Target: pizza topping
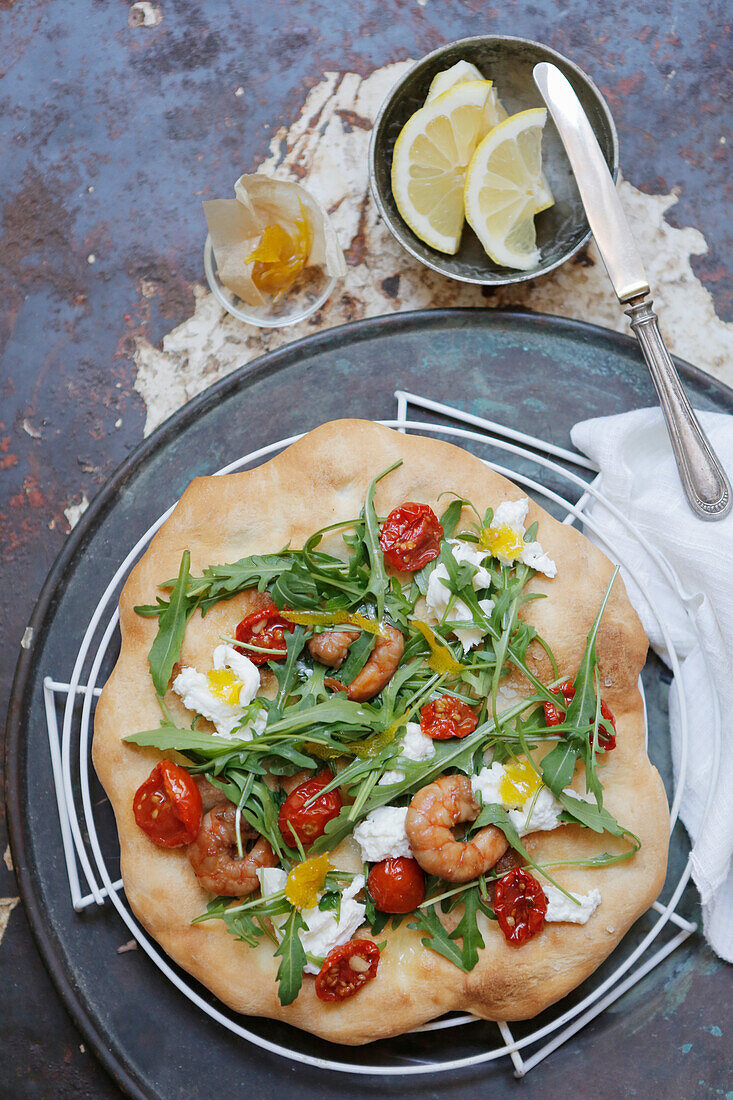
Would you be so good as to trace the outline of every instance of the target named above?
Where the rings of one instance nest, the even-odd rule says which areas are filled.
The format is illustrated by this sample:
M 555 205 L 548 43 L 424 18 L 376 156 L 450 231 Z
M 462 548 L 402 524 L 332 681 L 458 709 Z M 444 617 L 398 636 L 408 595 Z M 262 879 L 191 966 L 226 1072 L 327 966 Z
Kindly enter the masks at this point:
M 379 947 L 373 942 L 368 940 L 355 940 L 331 951 L 326 958 L 316 979 L 315 985 L 316 993 L 320 1000 L 328 1002 L 341 1001 L 353 996 L 368 982 L 376 978 L 380 955 Z
M 507 807 L 519 808 L 523 806 L 529 798 L 533 797 L 542 785 L 541 778 L 529 760 L 525 757 L 510 762 L 504 766 L 504 773 L 499 784 L 499 792 L 502 804 Z
M 271 660 L 281 660 L 287 655 L 287 646 L 283 631 L 293 632 L 294 624 L 285 619 L 276 606 L 253 612 L 242 619 L 236 628 L 236 639 L 241 644 L 242 650 L 254 664 L 261 665 Z
M 417 762 L 427 760 L 435 756 L 435 747 L 432 739 L 423 733 L 418 723 L 408 722 L 405 728 L 405 732 L 400 749 L 399 756 L 402 760 Z M 379 785 L 387 785 L 391 783 L 401 782 L 405 777 L 405 773 L 399 769 L 389 769 L 383 773 L 379 780 Z
M 471 606 L 453 590 L 449 566 L 442 560 L 435 567 L 430 575 L 425 596 L 429 621 L 440 624 L 444 621 L 457 624 L 465 622 L 466 626 L 453 625 L 451 631 L 460 642 L 465 653 L 480 645 L 489 628 L 484 620 L 489 619 L 494 609 L 493 599 L 486 597 L 480 598 L 477 603 L 482 619 L 477 619 Z M 471 544 L 459 539 L 449 539 L 448 546 L 457 571 L 460 567 L 471 567 L 469 583 L 473 592 L 487 591 L 491 583 L 491 573 L 483 566 L 489 551 L 478 549 L 475 543 Z
M 413 855 L 405 829 L 405 821 L 408 811 L 407 807 L 384 806 L 372 811 L 354 828 L 353 835 L 360 848 L 362 861 L 367 862 L 377 862 L 387 859 Z
M 565 681 L 557 687 L 550 689 L 554 694 L 561 694 L 565 703 L 564 708 L 546 701 L 544 705 L 545 722 L 549 726 L 559 725 L 564 722 L 567 710 L 575 696 L 575 687 L 571 681 Z M 600 714 L 612 728 L 613 732 L 609 732 L 603 723 L 598 724 L 598 746 L 605 751 L 610 751 L 616 747 L 616 729 L 614 716 L 605 702 L 601 699 L 600 706 Z
M 428 643 L 430 654 L 427 660 L 428 667 L 438 674 L 447 674 L 455 677 L 467 668 L 454 658 L 451 651 L 446 642 L 438 638 L 433 630 L 425 623 L 419 620 L 413 619 L 410 626 L 419 631 Z
M 396 914 L 411 912 L 423 902 L 425 895 L 425 878 L 422 870 L 416 860 L 404 857 L 385 860 L 375 864 L 371 869 L 367 882 L 368 888 L 376 906 L 382 912 Z
M 288 796 L 281 806 L 278 817 L 278 823 L 281 834 L 286 843 L 293 847 L 297 846 L 296 836 L 303 846 L 308 846 L 324 833 L 327 823 L 341 812 L 342 800 L 337 788 L 322 794 L 323 789 L 332 781 L 333 776 L 329 769 L 325 769 L 317 775 L 297 786 Z
M 494 910 L 501 929 L 508 943 L 520 947 L 543 929 L 548 905 L 547 899 L 538 881 L 523 868 L 516 868 L 496 882 L 494 901 Z
M 309 626 L 328 627 L 338 625 L 349 625 L 354 627 L 359 631 L 388 638 L 389 636 L 385 624 L 379 622 L 360 613 L 350 613 L 342 610 L 334 611 L 298 611 L 286 607 L 281 613 L 283 618 L 292 623 Z
M 510 823 L 521 838 L 529 833 L 554 830 L 562 824 L 560 819 L 564 806 L 545 785 L 526 757 L 520 758 L 505 765 L 495 762 L 483 768 L 471 778 L 471 785 L 475 794 L 480 794 L 483 805 L 497 805 L 507 810 Z M 590 805 L 596 802 L 592 795 L 581 796 L 568 787 L 561 793 Z M 525 787 L 528 793 L 521 797 Z
M 285 888 L 285 896 L 294 907 L 300 910 L 312 908 L 317 905 L 324 887 L 327 874 L 333 867 L 327 855 L 322 855 L 307 860 L 294 866 L 287 876 Z
M 246 708 L 254 699 L 260 687 L 260 674 L 254 663 L 241 653 L 233 645 L 223 644 L 216 647 L 212 655 L 213 669 L 206 675 L 189 666 L 184 666 L 174 680 L 172 686 L 173 690 L 182 700 L 184 705 L 213 723 L 219 736 L 231 738 L 236 730 L 236 737 L 250 741 L 254 732 L 261 732 L 263 722 L 255 718 L 252 723 L 239 728 L 246 715 Z
M 133 812 L 138 825 L 153 842 L 164 847 L 180 847 L 191 843 L 198 834 L 202 819 L 202 800 L 196 783 L 186 770 L 171 761 L 163 760 L 156 765 L 148 778 L 136 791 L 133 801 Z
M 404 572 L 414 572 L 421 569 L 439 555 L 443 529 L 436 515 L 428 505 L 411 502 L 407 502 L 390 512 L 382 527 L 379 539 L 379 544 L 385 559 L 394 569 Z
M 465 882 L 477 878 L 490 870 L 507 849 L 508 842 L 503 832 L 492 824 L 481 827 L 465 839 L 457 839 L 453 831 L 456 826 L 468 822 L 474 822 L 479 816 L 480 808 L 473 795 L 470 781 L 466 775 L 444 775 L 421 789 L 412 797 L 405 821 L 405 830 L 415 858 L 426 872 L 452 882 Z
M 473 732 L 478 723 L 477 715 L 465 702 L 448 695 L 442 695 L 437 699 L 427 704 L 420 710 L 420 727 L 423 733 L 435 740 L 444 740 L 452 738 L 462 738 Z
M 519 561 L 544 574 L 549 578 L 553 578 L 557 572 L 556 564 L 543 550 L 538 541 L 525 541 L 525 522 L 529 508 L 529 499 L 525 497 L 515 501 L 504 501 L 495 509 L 490 523 L 482 528 L 480 539 L 480 545 L 487 550 L 504 565 L 510 566 Z
M 596 888 L 591 889 L 588 894 L 580 894 L 569 891 L 570 897 L 560 889 L 548 883 L 544 883 L 542 888 L 547 900 L 546 922 L 562 922 L 582 924 L 586 924 L 601 903 L 601 892 Z
M 242 820 L 234 804 L 228 801 L 215 806 L 205 814 L 195 839 L 188 848 L 187 855 L 201 886 L 216 895 L 231 897 L 244 897 L 255 891 L 259 885 L 258 870 L 263 867 L 272 867 L 279 862 L 268 840 L 263 837 L 247 822 Z M 254 842 L 248 851 L 247 842 Z

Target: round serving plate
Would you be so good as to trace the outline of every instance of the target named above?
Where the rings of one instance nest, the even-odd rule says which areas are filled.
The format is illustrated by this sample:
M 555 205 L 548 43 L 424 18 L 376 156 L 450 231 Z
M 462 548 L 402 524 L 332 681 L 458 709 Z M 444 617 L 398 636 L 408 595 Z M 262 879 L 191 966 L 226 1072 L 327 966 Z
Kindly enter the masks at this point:
M 135 542 L 197 475 L 211 473 L 247 453 L 339 417 L 394 418 L 396 388 L 410 391 L 568 448 L 570 427 L 578 420 L 654 403 L 654 391 L 633 340 L 595 327 L 548 316 L 480 310 L 441 310 L 389 316 L 333 329 L 269 354 L 239 370 L 185 406 L 137 448 L 94 501 L 67 542 L 44 587 L 32 619 L 33 641 L 20 657 L 9 713 L 7 776 L 9 819 L 15 864 L 26 909 L 43 956 L 66 1005 L 101 1061 L 131 1096 L 165 1098 L 224 1088 L 231 1098 L 248 1097 L 267 1087 L 287 1096 L 314 1097 L 344 1085 L 327 1070 L 278 1057 L 227 1030 L 182 995 L 142 950 L 118 951 L 131 935 L 112 904 L 74 912 L 63 855 L 44 713 L 43 677 L 68 681 L 87 624 L 111 576 Z M 499 1098 L 514 1092 L 510 1066 L 506 1058 L 432 1079 L 363 1075 L 370 1066 L 401 1068 L 468 1056 L 497 1045 L 497 1025 L 483 1022 L 357 1048 L 337 1047 L 271 1020 L 237 1018 L 265 1042 L 318 1058 L 358 1063 L 362 1073 L 347 1085 L 354 1096 L 424 1095 L 449 1079 L 451 1092 L 462 1099 L 489 1085 Z M 669 674 L 653 656 L 644 670 L 650 753 L 671 793 L 672 777 L 666 708 Z M 579 1050 L 590 1056 L 622 1041 L 623 1014 L 602 1013 L 555 1058 L 563 1059 L 569 1086 L 576 1078 Z M 733 412 L 733 392 L 690 366 L 677 363 L 697 408 Z M 94 776 L 91 791 L 102 854 L 112 879 L 118 876 L 119 858 L 112 813 Z M 642 917 L 599 971 L 561 1004 L 578 1004 L 650 932 L 651 916 Z M 679 880 L 689 853 L 682 828 L 673 833 L 668 884 Z M 551 1020 L 555 1009 L 528 1023 L 511 1026 L 517 1040 Z M 676 910 L 683 918 L 695 914 L 696 895 L 688 888 Z M 539 480 L 562 495 L 568 488 L 551 469 Z M 104 683 L 117 653 L 114 637 L 98 677 Z M 516 471 L 536 478 L 536 466 L 521 457 L 512 464 Z M 217 1007 L 209 992 L 187 979 L 205 1003 Z M 641 981 L 655 989 L 654 971 Z M 476 442 L 455 440 L 482 454 Z M 628 1012 L 640 1010 L 637 997 Z

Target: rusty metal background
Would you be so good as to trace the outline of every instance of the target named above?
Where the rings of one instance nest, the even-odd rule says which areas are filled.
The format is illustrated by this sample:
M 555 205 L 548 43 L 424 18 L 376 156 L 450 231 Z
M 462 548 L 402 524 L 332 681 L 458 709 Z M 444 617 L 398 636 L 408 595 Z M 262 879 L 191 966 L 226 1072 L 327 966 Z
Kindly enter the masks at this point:
M 143 336 L 153 343 L 193 312 L 193 284 L 201 280 L 202 198 L 227 194 L 236 175 L 263 160 L 272 131 L 293 121 L 308 91 L 329 68 L 367 74 L 376 66 L 424 53 L 446 40 L 482 32 L 522 34 L 546 42 L 584 67 L 602 88 L 618 125 L 625 176 L 638 188 L 655 192 L 679 191 L 679 203 L 667 216 L 673 224 L 699 227 L 711 250 L 692 261 L 723 318 L 732 318 L 730 137 L 725 118 L 730 100 L 730 9 L 725 0 L 644 0 L 635 6 L 601 0 L 509 0 L 501 5 L 472 0 L 347 0 L 337 5 L 317 0 L 156 0 L 160 25 L 136 26 L 127 0 L 0 0 L 0 633 L 0 702 L 4 707 L 21 638 L 39 588 L 69 529 L 64 508 L 94 494 L 141 437 L 145 411 L 134 386 L 133 338 Z M 730 1085 L 723 1004 L 730 995 L 730 974 L 699 941 L 672 958 L 637 1031 L 630 1028 L 616 1062 L 592 1069 L 570 1051 L 542 1071 L 545 1096 L 588 1095 L 588 1072 L 594 1072 L 593 1096 L 614 1097 L 630 1089 L 674 1097 L 724 1095 Z M 118 1092 L 81 1044 L 40 963 L 20 908 L 14 908 L 0 945 L 0 1097 L 113 1097 Z M 7 854 L 0 862 L 0 926 L 17 891 Z M 6 849 L 4 819 L 0 819 L 0 854 Z

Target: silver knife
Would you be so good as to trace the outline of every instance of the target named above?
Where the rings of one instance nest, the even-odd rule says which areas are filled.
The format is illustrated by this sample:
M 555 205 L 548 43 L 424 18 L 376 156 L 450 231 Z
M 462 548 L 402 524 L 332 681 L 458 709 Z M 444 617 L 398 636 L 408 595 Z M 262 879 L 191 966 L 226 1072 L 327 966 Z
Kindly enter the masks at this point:
M 612 178 L 590 123 L 570 83 L 557 67 L 548 63 L 540 63 L 533 68 L 535 82 L 549 109 L 570 161 L 595 241 L 620 302 L 627 305 L 626 311 L 650 372 L 662 408 L 685 494 L 694 512 L 703 520 L 719 520 L 729 513 L 733 502 L 730 483 L 691 406 L 659 330 L 657 316 L 648 297 L 650 289 L 640 255 L 625 216 Z

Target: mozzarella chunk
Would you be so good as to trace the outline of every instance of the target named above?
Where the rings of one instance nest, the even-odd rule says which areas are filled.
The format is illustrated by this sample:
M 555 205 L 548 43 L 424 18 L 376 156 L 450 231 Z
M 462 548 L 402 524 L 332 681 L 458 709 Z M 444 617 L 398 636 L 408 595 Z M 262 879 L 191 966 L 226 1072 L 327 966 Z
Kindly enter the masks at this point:
M 287 874 L 282 868 L 276 867 L 263 867 L 257 869 L 257 875 L 260 882 L 262 896 L 267 897 L 274 893 L 284 890 L 287 878 Z M 272 918 L 276 920 L 280 918 Z
M 445 617 L 452 594 L 448 586 L 449 580 L 448 570 L 443 563 L 439 563 L 429 577 L 427 592 L 425 596 L 429 622 L 438 623 Z M 457 539 L 451 539 L 447 541 L 451 548 L 451 552 L 458 565 L 467 561 L 478 568 L 471 582 L 475 591 L 479 591 L 488 588 L 490 584 L 490 574 L 483 564 L 489 552 Z M 473 624 L 473 614 L 463 599 L 455 597 L 447 617 L 452 621 L 464 621 L 472 625 L 456 628 L 452 631 L 460 641 L 465 652 L 480 644 L 486 632 Z M 490 616 L 494 606 L 493 600 L 487 598 L 479 601 L 479 605 L 486 616 Z
M 486 558 L 490 556 L 489 551 L 481 549 L 475 544 L 465 542 L 459 539 L 448 539 L 454 559 L 459 563 L 468 562 L 477 567 L 477 571 L 472 580 L 473 587 L 476 591 L 489 588 L 491 581 L 490 573 L 483 564 Z
M 441 563 L 436 566 L 429 578 L 426 596 L 427 617 L 429 622 L 439 623 L 444 619 L 452 594 L 447 584 L 449 577 L 447 568 Z M 455 597 L 447 617 L 452 621 L 464 621 L 471 626 L 454 628 L 453 632 L 460 641 L 465 652 L 479 644 L 486 633 L 482 628 L 474 624 L 473 614 L 467 604 L 459 597 Z M 494 604 L 492 599 L 478 600 L 479 606 L 487 617 L 491 614 Z
M 332 949 L 349 941 L 365 919 L 365 905 L 355 900 L 356 895 L 365 887 L 364 875 L 356 875 L 352 882 L 343 892 L 338 920 L 334 910 L 321 911 L 318 906 L 300 911 L 306 927 L 299 932 L 301 944 L 306 952 L 320 958 L 325 958 Z M 260 868 L 257 872 L 264 898 L 285 888 L 287 873 L 280 868 Z M 280 929 L 287 919 L 286 914 L 271 918 L 279 941 L 282 937 Z M 304 967 L 305 974 L 319 974 L 319 966 L 309 962 Z
M 430 758 L 436 753 L 432 738 L 423 733 L 419 723 L 409 722 L 405 726 L 406 730 L 400 753 L 400 758 L 412 761 L 422 761 Z M 405 778 L 405 773 L 398 769 L 385 771 L 379 781 L 379 785 L 387 785 L 400 782 Z
M 545 918 L 546 922 L 566 922 L 580 924 L 586 924 L 601 903 L 601 895 L 598 889 L 594 888 L 587 894 L 580 894 L 569 891 L 579 904 L 575 904 L 558 889 L 550 884 L 543 884 L 542 889 L 548 901 L 548 906 Z
M 300 931 L 300 940 L 305 951 L 319 958 L 325 958 L 333 948 L 347 943 L 365 920 L 365 905 L 355 900 L 355 895 L 365 887 L 364 875 L 357 875 L 349 886 L 343 891 L 338 921 L 334 910 L 321 911 L 318 907 L 303 910 L 301 914 L 308 929 Z M 305 973 L 317 975 L 320 969 L 318 965 L 308 962 L 304 968 Z
M 389 858 L 408 857 L 413 854 L 405 830 L 405 820 L 409 808 L 385 806 L 372 811 L 354 830 L 353 835 L 360 847 L 362 860 L 366 862 L 378 862 Z

